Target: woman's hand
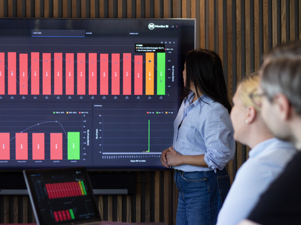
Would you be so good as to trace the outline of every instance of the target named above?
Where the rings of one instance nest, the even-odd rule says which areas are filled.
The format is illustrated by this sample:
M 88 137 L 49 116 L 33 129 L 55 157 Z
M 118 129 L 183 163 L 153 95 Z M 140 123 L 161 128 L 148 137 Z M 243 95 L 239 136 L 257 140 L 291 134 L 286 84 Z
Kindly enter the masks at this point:
M 167 164 L 166 153 L 170 150 L 168 149 L 164 149 L 166 150 L 162 151 L 161 156 L 161 163 L 164 167 L 169 168 L 169 165 Z
M 165 155 L 166 153 L 166 161 L 168 162 L 166 162 L 168 166 L 178 166 L 183 164 L 182 161 L 182 155 L 173 149 L 172 145 L 171 147 L 169 147 L 168 151 L 164 150 L 166 151 Z

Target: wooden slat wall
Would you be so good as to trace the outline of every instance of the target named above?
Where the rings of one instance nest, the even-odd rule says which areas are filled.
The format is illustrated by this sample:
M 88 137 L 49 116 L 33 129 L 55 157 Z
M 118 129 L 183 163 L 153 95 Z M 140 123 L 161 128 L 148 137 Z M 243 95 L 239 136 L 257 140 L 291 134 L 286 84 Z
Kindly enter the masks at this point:
M 301 39 L 301 0 L 85 0 L 0 0 L 0 17 L 34 17 L 39 18 L 43 17 L 66 18 L 196 18 L 197 39 L 196 43 L 197 47 L 212 49 L 216 51 L 222 59 L 229 93 L 229 99 L 231 99 L 239 82 L 245 75 L 258 70 L 262 61 L 263 54 L 280 43 Z M 98 196 L 98 207 L 104 220 L 137 222 L 144 221 L 163 221 L 169 224 L 175 224 L 178 193 L 174 183 L 172 171 L 139 171 L 135 172 L 136 177 L 136 194 L 132 196 Z M 29 223 L 34 222 L 31 206 L 27 196 L 0 196 L 0 223 Z M 248 157 L 249 149 L 238 143 L 236 157 L 228 164 L 227 169 L 233 181 L 237 170 Z

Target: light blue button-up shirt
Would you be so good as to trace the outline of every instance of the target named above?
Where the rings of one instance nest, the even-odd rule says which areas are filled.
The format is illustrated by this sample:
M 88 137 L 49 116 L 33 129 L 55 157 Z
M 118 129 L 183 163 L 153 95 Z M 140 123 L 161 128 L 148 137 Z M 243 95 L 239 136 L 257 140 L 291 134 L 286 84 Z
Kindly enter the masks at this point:
M 249 158 L 240 168 L 237 173 L 234 181 L 222 207 L 218 216 L 218 220 L 217 225 L 237 225 L 242 220 L 246 218 L 259 200 L 260 196 L 284 169 L 286 165 L 292 158 L 296 151 L 293 145 L 289 143 L 281 141 L 275 138 L 272 138 L 260 143 L 251 150 L 249 154 Z
M 194 98 L 192 92 L 185 101 L 183 101 L 176 118 L 174 122 L 174 128 L 173 147 L 175 150 L 183 155 L 200 155 L 204 154 L 204 159 L 209 168 L 186 165 L 175 166 L 174 169 L 185 171 L 208 171 L 217 169 L 222 170 L 226 165 L 228 161 L 232 159 L 235 153 L 235 142 L 233 136 L 233 130 L 229 114 L 226 108 L 219 103 L 214 101 L 206 95 L 202 95 L 199 99 L 191 104 L 187 99 Z

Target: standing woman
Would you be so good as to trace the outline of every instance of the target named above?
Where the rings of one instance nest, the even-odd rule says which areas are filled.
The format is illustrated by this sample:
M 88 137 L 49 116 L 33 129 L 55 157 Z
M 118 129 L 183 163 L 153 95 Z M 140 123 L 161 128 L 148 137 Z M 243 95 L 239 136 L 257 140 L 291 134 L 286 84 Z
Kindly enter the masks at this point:
M 235 153 L 235 142 L 233 136 L 233 129 L 231 123 L 229 114 L 231 107 L 227 98 L 227 91 L 221 61 L 218 55 L 214 52 L 209 50 L 200 49 L 190 51 L 187 56 L 183 72 L 183 76 L 185 91 L 185 96 L 174 122 L 174 130 L 173 145 L 161 153 L 161 161 L 162 165 L 168 168 L 172 166 L 175 170 L 175 182 L 179 192 L 176 225 L 199 225 L 197 224 L 207 225 L 216 224 L 217 216 L 230 187 L 230 181 L 228 173 L 224 168 L 228 161 L 232 159 Z

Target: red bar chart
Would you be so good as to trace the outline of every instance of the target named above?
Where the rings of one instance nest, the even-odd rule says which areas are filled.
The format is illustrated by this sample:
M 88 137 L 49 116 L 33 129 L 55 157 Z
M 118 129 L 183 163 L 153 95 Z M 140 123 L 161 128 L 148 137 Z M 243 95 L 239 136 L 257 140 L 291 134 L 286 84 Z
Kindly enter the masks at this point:
M 8 95 L 16 95 L 16 52 L 8 52 Z
M 86 93 L 86 71 L 85 73 L 86 67 L 86 58 L 85 60 L 86 54 L 84 53 L 77 53 L 77 94 L 80 95 L 85 95 Z
M 32 159 L 35 160 L 45 160 L 45 134 L 43 133 L 32 133 Z
M 50 159 L 53 160 L 62 160 L 63 158 L 63 138 L 62 133 L 51 133 L 50 136 Z
M 54 94 L 57 95 L 62 95 L 63 93 L 63 68 L 62 62 L 63 58 L 62 53 L 54 53 Z
M 83 182 L 82 181 L 78 181 L 76 182 L 69 182 L 45 184 L 46 189 L 49 199 L 62 198 L 77 196 L 87 195 L 87 193 Z
M 109 78 L 108 71 L 108 54 L 100 54 L 100 94 L 103 95 L 107 95 L 109 94 L 108 83 Z
M 26 133 L 16 133 L 15 141 L 16 151 L 16 160 L 28 160 L 28 134 Z
M 31 94 L 34 95 L 39 95 L 40 93 L 40 74 L 39 57 L 39 52 L 32 52 L 31 55 Z
M 97 54 L 95 53 L 90 53 L 89 56 L 89 95 L 97 95 Z
M 0 53 L 0 95 L 4 95 L 5 93 L 5 55 L 4 53 Z
M 20 95 L 28 95 L 28 63 L 27 65 L 28 59 L 28 54 L 19 54 L 19 78 L 20 84 L 19 88 Z
M 74 95 L 74 54 L 72 53 L 66 53 L 66 86 L 66 95 Z
M 51 95 L 51 54 L 49 53 L 43 53 L 43 86 L 43 95 Z
M 103 95 L 165 95 L 166 68 L 165 57 L 165 53 L 142 53 L 138 54 L 128 53 L 91 53 L 33 52 L 27 53 L 5 52 L 0 52 L 0 95 L 64 95 L 72 96 L 73 95 L 94 95 L 92 96 Z M 5 61 L 7 53 L 7 62 Z
M 10 134 L 8 133 L 0 133 L 0 160 L 10 160 Z

